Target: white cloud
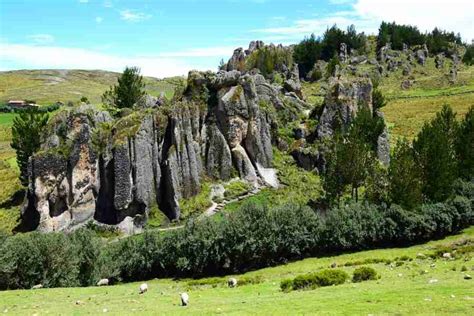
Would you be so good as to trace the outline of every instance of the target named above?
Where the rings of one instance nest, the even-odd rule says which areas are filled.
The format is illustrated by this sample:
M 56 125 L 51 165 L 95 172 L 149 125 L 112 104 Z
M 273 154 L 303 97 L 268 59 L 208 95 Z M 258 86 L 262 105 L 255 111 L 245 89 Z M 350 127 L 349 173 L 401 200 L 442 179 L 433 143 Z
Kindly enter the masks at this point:
M 358 16 L 367 18 L 379 22 L 383 20 L 388 21 L 395 21 L 402 24 L 410 24 L 418 26 L 421 31 L 430 31 L 436 26 L 449 31 L 460 32 L 464 39 L 469 40 L 474 38 L 474 0 L 452 0 L 448 1 L 432 0 L 357 0 L 354 5 L 354 9 Z
M 129 9 L 120 11 L 120 13 L 121 19 L 126 21 L 133 22 L 140 22 L 148 19 L 152 17 L 152 15 L 132 10 L 127 10 Z
M 27 37 L 27 38 L 33 41 L 38 44 L 49 44 L 53 42 L 54 42 L 54 38 L 52 35 L 48 34 L 34 34 Z
M 474 38 L 474 0 L 450 0 L 449 2 L 436 0 L 329 0 L 333 4 L 350 4 L 351 10 L 337 11 L 328 15 L 307 19 L 296 20 L 291 24 L 284 26 L 263 28 L 253 31 L 265 35 L 271 35 L 289 39 L 298 40 L 307 35 L 313 33 L 320 35 L 329 27 L 336 24 L 342 29 L 354 23 L 358 31 L 363 31 L 367 33 L 376 33 L 381 22 L 384 21 L 415 25 L 422 31 L 430 31 L 435 27 L 461 33 L 463 39 L 469 41 Z
M 96 23 L 102 23 L 103 19 L 102 17 L 96 17 L 95 19 Z
M 159 77 L 167 77 L 179 75 L 186 75 L 191 69 L 204 70 L 215 69 L 218 63 L 211 58 L 210 63 L 210 67 L 203 65 L 196 67 L 197 63 L 191 64 L 192 60 L 180 57 L 217 57 L 217 53 L 224 53 L 222 48 L 208 48 L 172 53 L 164 53 L 160 55 L 150 56 L 131 56 L 131 57 L 108 54 L 87 49 L 58 47 L 56 46 L 40 46 L 16 44 L 4 43 L 0 43 L 0 58 L 1 64 L 0 68 L 5 69 L 14 69 L 10 65 L 18 66 L 25 69 L 99 69 L 113 71 L 122 71 L 127 66 L 136 66 L 140 67 L 144 75 Z M 225 56 L 229 56 L 233 50 L 226 51 Z
M 167 53 L 167 52 L 158 54 L 161 57 L 172 58 L 195 57 L 217 57 L 230 56 L 236 47 L 234 46 L 219 46 L 217 47 L 199 48 L 180 51 L 172 52 Z

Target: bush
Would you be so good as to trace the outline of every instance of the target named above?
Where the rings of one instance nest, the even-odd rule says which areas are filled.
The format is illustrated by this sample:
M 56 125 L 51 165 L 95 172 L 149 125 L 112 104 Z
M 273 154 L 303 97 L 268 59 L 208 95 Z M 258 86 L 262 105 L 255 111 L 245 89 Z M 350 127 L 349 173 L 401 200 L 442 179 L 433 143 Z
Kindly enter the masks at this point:
M 118 281 L 134 281 L 159 277 L 197 277 L 238 273 L 299 259 L 330 251 L 336 252 L 372 248 L 378 246 L 403 245 L 441 237 L 459 230 L 474 222 L 472 199 L 467 196 L 458 196 L 443 203 L 426 204 L 416 210 L 408 211 L 394 204 L 388 207 L 362 203 L 355 203 L 331 209 L 322 217 L 309 208 L 293 204 L 270 208 L 258 204 L 246 203 L 239 209 L 216 220 L 212 218 L 188 221 L 183 229 L 166 232 L 149 232 L 104 245 L 93 231 L 81 230 L 69 235 L 55 233 L 49 234 L 30 233 L 4 238 L 0 246 L 0 289 L 28 288 L 41 282 L 45 287 L 93 285 L 100 277 Z M 281 285 L 282 290 L 342 284 L 348 277 L 343 271 L 331 269 L 283 281 Z M 472 186 L 457 181 L 455 192 L 472 196 Z M 240 284 L 259 282 L 260 277 L 242 277 Z M 458 247 L 458 252 L 468 252 L 474 246 L 467 244 Z M 388 263 L 389 260 L 374 258 L 373 263 L 380 262 Z M 373 262 L 363 261 L 345 265 L 368 264 Z M 409 258 L 401 257 L 398 262 L 402 263 Z
M 293 279 L 285 279 L 280 282 L 280 287 L 283 292 L 290 292 L 292 290 L 293 284 Z
M 355 282 L 359 282 L 371 280 L 376 280 L 378 277 L 376 270 L 370 267 L 361 267 L 354 270 L 353 275 L 352 281 Z
M 93 232 L 88 230 L 79 230 L 71 234 L 67 235 L 60 233 L 41 234 L 36 232 L 17 235 L 7 238 L 0 247 L 0 289 L 30 288 L 37 284 L 41 284 L 45 287 L 58 287 L 87 286 L 95 283 L 101 277 L 97 274 L 105 267 L 99 261 L 102 245 Z
M 285 280 L 281 282 L 280 287 L 283 291 L 306 289 L 313 289 L 319 287 L 344 284 L 349 277 L 347 273 L 342 270 L 330 269 L 332 270 L 323 270 L 319 272 L 296 276 L 293 280 Z

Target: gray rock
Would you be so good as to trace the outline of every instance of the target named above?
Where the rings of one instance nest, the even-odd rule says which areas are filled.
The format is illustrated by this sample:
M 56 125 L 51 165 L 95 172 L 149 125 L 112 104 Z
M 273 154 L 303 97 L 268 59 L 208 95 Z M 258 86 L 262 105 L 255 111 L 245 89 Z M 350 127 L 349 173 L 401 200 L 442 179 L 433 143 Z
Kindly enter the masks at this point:
M 237 70 L 239 71 L 243 71 L 245 66 L 245 57 L 246 57 L 243 49 L 242 48 L 238 48 L 236 49 L 235 49 L 233 54 L 231 58 L 229 60 L 227 64 L 227 71 Z
M 401 84 L 401 88 L 404 90 L 407 90 L 411 88 L 412 84 L 411 80 L 403 80 Z
M 385 128 L 381 135 L 380 134 L 377 140 L 377 156 L 380 162 L 385 165 L 388 166 L 390 162 L 390 149 L 389 136 L 387 128 Z
M 423 66 L 425 65 L 426 61 L 426 60 L 428 56 L 427 50 L 423 49 L 418 49 L 416 52 L 416 59 L 419 64 Z
M 259 40 L 255 41 L 251 41 L 249 44 L 249 48 L 246 50 L 245 51 L 246 55 L 249 55 L 255 51 L 259 49 L 264 47 L 264 42 L 262 41 L 258 41 Z
M 339 58 L 340 62 L 345 63 L 346 63 L 348 59 L 348 55 L 347 46 L 345 43 L 341 43 L 340 45 L 339 54 Z
M 344 127 L 349 125 L 356 113 L 360 104 L 366 104 L 372 112 L 372 91 L 373 87 L 369 78 L 358 78 L 354 80 L 340 79 L 332 79 L 330 82 L 329 90 L 325 99 L 323 112 L 320 118 L 319 124 L 317 128 L 317 134 L 318 138 L 324 138 L 333 134 L 335 126 L 340 124 Z
M 444 68 L 444 62 L 445 58 L 444 53 L 440 53 L 435 56 L 435 65 L 437 69 L 441 69 Z

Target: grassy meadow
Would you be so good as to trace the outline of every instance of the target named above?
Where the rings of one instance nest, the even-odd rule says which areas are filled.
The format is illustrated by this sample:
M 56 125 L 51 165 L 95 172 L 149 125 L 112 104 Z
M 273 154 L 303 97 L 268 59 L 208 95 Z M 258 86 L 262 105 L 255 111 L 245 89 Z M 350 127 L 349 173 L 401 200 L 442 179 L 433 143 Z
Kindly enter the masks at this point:
M 474 280 L 467 280 L 464 276 L 474 274 L 473 246 L 474 242 L 474 226 L 459 234 L 440 240 L 405 248 L 392 248 L 364 251 L 302 260 L 275 267 L 267 268 L 235 276 L 239 280 L 254 280 L 250 283 L 229 289 L 226 285 L 227 277 L 192 280 L 155 279 L 146 281 L 150 290 L 142 295 L 138 294 L 140 282 L 103 287 L 56 289 L 22 290 L 0 292 L 0 311 L 9 315 L 58 315 L 71 314 L 75 315 L 96 314 L 128 315 L 132 314 L 151 315 L 206 315 L 210 314 L 269 315 L 306 315 L 310 314 L 327 315 L 378 315 L 382 314 L 413 315 L 469 315 L 474 307 Z M 280 282 L 284 279 L 328 268 L 334 263 L 350 275 L 357 267 L 369 266 L 375 269 L 380 276 L 378 280 L 355 283 L 348 281 L 343 285 L 317 288 L 313 290 L 301 290 L 285 293 L 280 290 Z M 190 295 L 190 304 L 186 307 L 180 306 L 179 294 L 184 291 Z M 442 259 L 443 251 L 455 254 L 453 259 Z M 386 263 L 367 263 L 382 260 Z
M 111 86 L 116 83 L 119 73 L 97 70 L 21 70 L 19 71 L 12 71 L 0 72 L 0 103 L 5 103 L 11 99 L 26 99 L 35 100 L 38 104 L 43 105 L 53 104 L 58 101 L 65 103 L 69 101 L 75 102 L 79 101 L 81 97 L 85 96 L 93 103 L 100 103 L 102 94 Z M 146 85 L 146 89 L 149 94 L 157 96 L 164 92 L 167 97 L 171 97 L 175 88 L 184 78 L 179 77 L 160 79 L 145 76 L 144 81 Z

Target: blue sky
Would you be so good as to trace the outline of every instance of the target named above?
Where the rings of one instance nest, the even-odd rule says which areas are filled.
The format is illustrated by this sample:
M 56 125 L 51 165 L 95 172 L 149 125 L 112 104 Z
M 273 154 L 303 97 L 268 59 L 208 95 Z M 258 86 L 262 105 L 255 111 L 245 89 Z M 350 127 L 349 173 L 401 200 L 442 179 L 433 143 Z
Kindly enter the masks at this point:
M 127 65 L 138 65 L 144 74 L 159 77 L 186 74 L 190 69 L 215 70 L 221 58 L 228 59 L 234 48 L 248 45 L 249 40 L 258 39 L 268 42 L 288 44 L 295 43 L 311 33 L 321 34 L 327 27 L 336 24 L 342 28 L 354 23 L 358 30 L 375 33 L 381 20 L 387 20 L 415 24 L 423 30 L 430 29 L 437 25 L 447 29 L 460 32 L 467 42 L 474 38 L 474 0 L 453 0 L 447 1 L 425 0 L 330 0 L 323 1 L 293 0 L 135 0 L 0 0 L 0 70 L 54 68 L 101 69 L 119 71 Z

